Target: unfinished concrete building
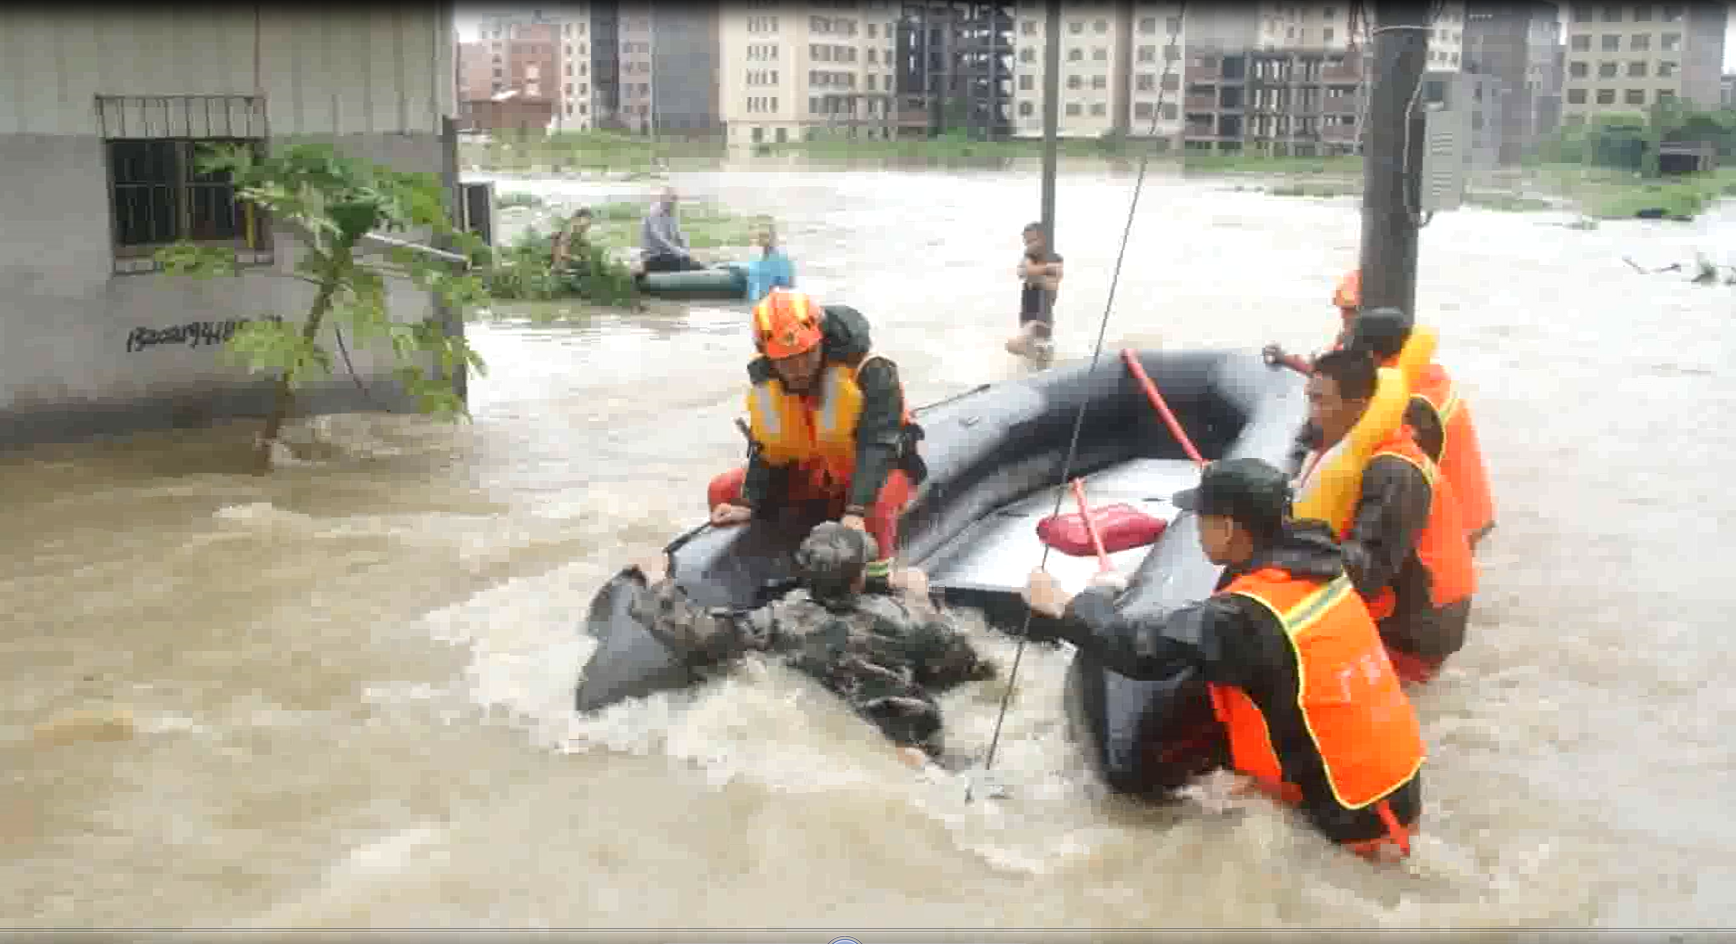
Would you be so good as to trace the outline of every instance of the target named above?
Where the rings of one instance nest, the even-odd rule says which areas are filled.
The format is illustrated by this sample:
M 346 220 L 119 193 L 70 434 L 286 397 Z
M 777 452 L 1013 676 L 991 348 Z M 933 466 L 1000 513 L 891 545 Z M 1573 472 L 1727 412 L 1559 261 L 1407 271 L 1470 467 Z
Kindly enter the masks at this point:
M 1189 49 L 1183 102 L 1185 147 L 1192 150 L 1284 156 L 1325 156 L 1356 153 L 1365 86 L 1365 58 L 1360 51 L 1319 51 L 1245 48 L 1233 50 Z
M 898 22 L 896 79 L 901 132 L 914 131 L 932 136 L 957 130 L 979 140 L 1002 140 L 1012 135 L 1015 38 L 1015 4 L 1011 2 L 977 2 L 933 0 L 906 0 Z M 913 120 L 919 115 L 927 120 L 922 125 Z

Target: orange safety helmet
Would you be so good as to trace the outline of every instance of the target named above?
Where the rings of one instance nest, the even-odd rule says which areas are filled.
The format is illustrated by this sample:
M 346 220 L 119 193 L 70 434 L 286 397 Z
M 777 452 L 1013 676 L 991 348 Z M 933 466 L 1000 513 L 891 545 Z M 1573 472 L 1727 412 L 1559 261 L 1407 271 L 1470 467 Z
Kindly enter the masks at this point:
M 1360 269 L 1349 271 L 1339 282 L 1333 296 L 1333 304 L 1340 309 L 1359 309 L 1361 305 L 1360 282 Z
M 756 346 L 760 352 L 773 359 L 789 357 L 810 350 L 821 342 L 824 311 L 805 293 L 776 287 L 753 308 L 753 324 Z

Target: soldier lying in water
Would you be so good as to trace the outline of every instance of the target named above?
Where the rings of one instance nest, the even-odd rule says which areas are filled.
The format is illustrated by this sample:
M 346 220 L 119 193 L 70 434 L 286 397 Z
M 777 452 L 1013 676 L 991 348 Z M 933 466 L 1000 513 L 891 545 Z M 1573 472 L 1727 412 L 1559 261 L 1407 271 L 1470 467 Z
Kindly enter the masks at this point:
M 866 593 L 867 565 L 880 557 L 872 535 L 828 521 L 814 528 L 795 554 L 801 586 L 765 606 L 749 611 L 710 610 L 691 602 L 674 580 L 666 578 L 667 558 L 659 557 L 634 567 L 649 589 L 632 603 L 633 618 L 694 667 L 722 665 L 751 651 L 773 652 L 841 698 L 901 748 L 914 748 L 922 754 L 900 750 L 907 764 L 940 757 L 942 718 L 933 694 L 960 683 L 993 678 L 994 669 L 928 600 L 926 578 L 915 568 L 900 572 L 896 594 Z

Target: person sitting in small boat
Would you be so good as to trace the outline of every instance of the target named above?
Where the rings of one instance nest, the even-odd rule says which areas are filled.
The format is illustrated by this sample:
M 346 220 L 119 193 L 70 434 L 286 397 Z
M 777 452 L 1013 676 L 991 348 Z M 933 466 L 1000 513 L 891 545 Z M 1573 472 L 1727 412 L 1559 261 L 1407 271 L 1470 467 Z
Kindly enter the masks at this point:
M 787 506 L 818 506 L 823 516 L 871 533 L 889 558 L 897 552 L 897 519 L 926 472 L 915 447 L 922 434 L 908 411 L 895 362 L 871 352 L 869 323 L 857 310 L 842 306 L 820 306 L 803 292 L 774 288 L 752 311 L 751 323 L 758 354 L 748 365 L 751 452 L 748 465 L 714 477 L 707 491 L 713 525 L 736 525 Z M 874 576 L 883 578 L 890 560 L 875 563 Z
M 1396 669 L 1407 682 L 1425 682 L 1432 679 L 1446 659 L 1463 647 L 1477 577 L 1452 485 L 1416 443 L 1408 428 L 1401 424 L 1386 434 L 1361 470 L 1361 484 L 1353 519 L 1340 537 L 1350 578 L 1368 603 Z M 1376 362 L 1364 351 L 1352 348 L 1328 352 L 1316 360 L 1307 387 L 1312 448 L 1303 459 L 1302 479 L 1306 480 L 1316 464 L 1358 424 L 1375 393 L 1378 378 Z
M 1407 854 L 1422 813 L 1421 771 L 1427 754 L 1416 715 L 1385 652 L 1375 624 L 1347 574 L 1343 552 L 1323 522 L 1291 519 L 1290 484 L 1282 471 L 1256 458 L 1217 461 L 1205 467 L 1199 486 L 1174 496 L 1174 505 L 1197 514 L 1200 545 L 1209 561 L 1225 567 L 1214 595 L 1160 616 L 1134 619 L 1117 610 L 1114 575 L 1070 598 L 1041 568 L 1031 574 L 1024 594 L 1032 611 L 1057 619 L 1060 636 L 1117 673 L 1139 680 L 1166 680 L 1182 665 L 1194 666 L 1207 682 L 1215 713 L 1227 730 L 1231 766 L 1270 796 L 1296 808 L 1325 836 L 1368 858 Z
M 747 263 L 747 300 L 754 303 L 760 302 L 773 288 L 795 289 L 795 275 L 793 263 L 778 243 L 775 225 L 768 221 L 759 228 L 755 238 L 762 251 L 761 256 Z
M 642 226 L 641 255 L 635 268 L 635 274 L 642 276 L 649 273 L 690 271 L 704 268 L 689 252 L 687 239 L 681 230 L 675 211 L 678 195 L 674 187 L 666 187 L 644 217 Z
M 746 611 L 718 611 L 695 604 L 667 573 L 667 557 L 660 556 L 630 569 L 648 588 L 631 603 L 633 618 L 696 670 L 722 666 L 751 651 L 779 653 L 791 667 L 812 677 L 882 731 L 911 765 L 942 755 L 942 715 L 933 695 L 960 683 L 994 678 L 994 666 L 979 656 L 967 638 L 929 602 L 925 574 L 913 568 L 900 573 L 895 594 L 866 592 L 867 566 L 880 555 L 872 536 L 831 521 L 816 526 L 797 550 L 795 560 L 799 586 L 765 606 Z
M 1018 333 L 1005 344 L 1006 351 L 1017 355 L 1044 359 L 1052 354 L 1053 307 L 1064 272 L 1063 257 L 1049 250 L 1041 223 L 1028 223 L 1023 232 L 1024 252 L 1015 270 L 1022 283 Z
M 1339 310 L 1341 321 L 1341 329 L 1329 350 L 1340 350 L 1347 344 L 1353 320 L 1361 309 L 1360 280 L 1360 269 L 1349 272 L 1341 279 L 1334 292 L 1333 303 Z M 1311 362 L 1296 355 L 1286 353 L 1280 345 L 1274 343 L 1265 346 L 1263 353 L 1267 363 L 1284 366 L 1306 375 L 1312 371 Z
M 1453 380 L 1437 361 L 1424 367 L 1405 412 L 1405 423 L 1413 430 L 1418 444 L 1449 482 L 1458 502 L 1469 544 L 1473 549 L 1494 526 L 1494 514 L 1488 479 L 1470 409 Z M 1366 310 L 1354 320 L 1349 344 L 1367 351 L 1380 366 L 1394 366 L 1414 328 L 1414 318 L 1400 309 L 1385 307 Z

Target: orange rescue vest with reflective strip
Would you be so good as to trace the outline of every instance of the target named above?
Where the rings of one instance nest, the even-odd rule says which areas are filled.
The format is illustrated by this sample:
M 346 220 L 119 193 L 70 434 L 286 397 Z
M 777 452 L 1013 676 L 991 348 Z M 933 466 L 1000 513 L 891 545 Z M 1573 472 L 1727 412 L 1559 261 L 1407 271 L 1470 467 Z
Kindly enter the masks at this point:
M 1430 604 L 1435 610 L 1471 597 L 1476 588 L 1475 567 L 1452 484 L 1427 457 L 1413 439 L 1409 427 L 1404 427 L 1378 446 L 1369 461 L 1382 456 L 1394 456 L 1411 464 L 1423 474 L 1431 489 L 1431 499 L 1428 520 L 1417 537 L 1415 550 L 1430 579 Z M 1396 598 L 1391 588 L 1386 586 L 1368 600 L 1369 610 L 1377 620 L 1386 618 L 1396 611 Z
M 1475 534 L 1486 529 L 1494 520 L 1492 498 L 1479 442 L 1468 405 L 1459 397 L 1456 386 L 1441 366 L 1432 363 L 1422 372 L 1412 397 L 1426 403 L 1434 413 L 1442 433 L 1441 455 L 1431 457 L 1452 486 L 1467 535 Z
M 1418 721 L 1394 671 L 1374 622 L 1346 575 L 1325 582 L 1298 578 L 1281 569 L 1267 568 L 1237 578 L 1224 591 L 1254 600 L 1278 619 L 1295 656 L 1299 688 L 1297 706 L 1334 798 L 1344 809 L 1362 809 L 1385 798 L 1416 775 L 1427 755 Z M 1237 687 L 1210 685 L 1215 714 L 1227 729 L 1233 767 L 1292 804 L 1301 799 L 1300 789 L 1285 779 L 1282 759 L 1274 749 L 1266 719 L 1253 700 Z
M 823 473 L 831 482 L 841 485 L 850 481 L 855 470 L 856 433 L 864 398 L 857 380 L 860 370 L 879 355 L 868 355 L 854 367 L 834 362 L 823 367 L 817 393 L 813 396 L 790 394 L 775 376 L 750 388 L 746 405 L 751 418 L 750 431 L 765 461 L 772 466 L 800 465 Z M 908 426 L 912 419 L 906 403 L 901 421 Z

